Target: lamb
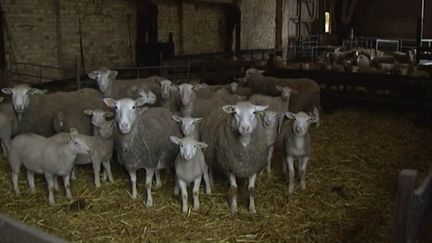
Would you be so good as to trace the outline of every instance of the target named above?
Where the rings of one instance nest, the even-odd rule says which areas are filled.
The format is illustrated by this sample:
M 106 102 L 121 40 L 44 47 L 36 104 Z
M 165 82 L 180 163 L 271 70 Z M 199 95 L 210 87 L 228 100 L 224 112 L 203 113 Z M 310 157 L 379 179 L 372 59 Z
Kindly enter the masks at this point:
M 4 155 L 8 155 L 10 144 L 12 137 L 13 137 L 18 134 L 19 130 L 19 126 L 18 119 L 11 103 L 4 103 L 0 105 L 0 135 L 1 145 Z M 2 102 L 4 98 L 0 96 L 0 102 Z
M 187 185 L 193 182 L 193 210 L 199 210 L 199 191 L 202 177 L 204 178 L 206 193 L 210 195 L 211 191 L 209 181 L 208 168 L 202 149 L 207 147 L 206 143 L 196 141 L 193 137 L 186 137 L 182 139 L 175 136 L 170 136 L 170 140 L 175 144 L 179 145 L 180 149 L 175 161 L 175 167 L 177 182 L 181 190 L 182 204 L 182 212 L 186 213 L 188 209 L 188 204 L 187 200 L 188 196 L 187 189 Z
M 304 78 L 300 79 L 281 79 L 272 77 L 264 76 L 262 71 L 261 71 L 252 68 L 247 70 L 244 79 L 247 83 L 250 88 L 256 93 L 258 93 L 272 96 L 276 96 L 280 94 L 280 90 L 277 90 L 276 86 L 286 86 L 297 91 L 297 94 L 292 95 L 290 99 L 290 109 L 292 112 L 305 111 L 309 112 L 313 111 L 313 107 L 320 107 L 320 88 L 318 84 L 313 80 Z
M 280 123 L 284 115 L 284 113 L 280 113 L 273 111 L 268 110 L 264 111 L 262 116 L 264 129 L 266 138 L 267 148 L 268 146 L 267 161 L 267 165 L 266 169 L 268 174 L 272 173 L 271 172 L 271 165 L 274 148 L 275 143 L 278 136 Z
M 319 119 L 319 115 L 317 107 L 312 114 L 308 114 L 304 112 L 296 112 L 298 113 L 286 112 L 285 114 L 288 119 L 292 120 L 291 122 L 287 122 L 284 126 L 288 126 L 287 132 L 284 136 L 284 150 L 286 158 L 287 166 L 289 170 L 289 193 L 291 194 L 294 189 L 294 160 L 298 160 L 299 164 L 300 184 L 302 189 L 306 189 L 305 179 L 305 175 L 307 166 L 311 153 L 311 147 L 309 134 L 308 129 L 311 123 L 318 123 Z
M 202 118 L 183 117 L 177 116 L 179 115 L 175 115 L 171 118 L 175 121 L 180 124 L 182 133 L 185 137 L 188 136 L 198 140 L 200 139 L 199 128 L 199 124 L 202 120 Z
M 57 176 L 62 176 L 67 197 L 72 199 L 69 176 L 71 172 L 77 154 L 89 154 L 90 150 L 84 138 L 80 135 L 76 129 L 71 129 L 70 133 L 60 133 L 47 138 L 36 134 L 22 134 L 15 137 L 11 142 L 10 151 L 8 158 L 12 171 L 12 180 L 15 193 L 19 194 L 20 192 L 18 185 L 18 177 L 21 165 L 27 168 L 27 178 L 31 193 L 35 191 L 34 177 L 34 173 L 40 174 L 44 174 L 46 180 L 48 184 L 48 201 L 49 205 L 54 205 L 54 199 L 53 190 L 55 182 Z
M 100 120 L 97 122 L 92 120 L 94 131 L 94 136 L 87 136 L 83 135 L 84 138 L 91 151 L 89 156 L 90 160 L 88 161 L 76 161 L 75 164 L 78 165 L 92 163 L 94 175 L 94 181 L 97 188 L 101 187 L 100 178 L 101 164 L 104 168 L 104 175 L 107 175 L 109 181 L 113 184 L 114 180 L 111 171 L 110 162 L 112 157 L 113 151 L 113 143 L 114 121 L 106 121 Z M 95 114 L 95 120 L 100 119 L 96 117 L 99 116 L 101 111 L 97 110 L 86 109 L 82 112 L 87 115 L 93 118 L 93 114 Z M 105 115 L 109 117 L 109 114 Z
M 213 110 L 209 107 L 216 108 L 221 107 L 228 104 L 235 103 L 242 100 L 244 98 L 231 95 L 215 95 L 210 98 L 199 98 L 195 93 L 193 85 L 185 83 L 178 86 L 179 90 L 181 104 L 180 108 L 180 112 L 183 117 L 204 117 L 209 114 Z
M 220 109 L 215 110 L 208 116 L 204 118 L 202 126 L 202 141 L 208 144 L 205 154 L 206 159 L 210 167 L 216 167 L 225 172 L 229 179 L 231 187 L 231 197 L 230 208 L 232 213 L 236 213 L 238 209 L 237 202 L 237 188 L 236 177 L 248 178 L 249 202 L 249 209 L 251 213 L 256 213 L 254 197 L 256 176 L 266 165 L 267 149 L 268 149 L 261 119 L 257 119 L 258 113 L 267 109 L 267 106 L 258 106 L 248 102 L 241 102 L 234 105 L 227 105 Z
M 157 76 L 152 76 L 147 78 L 141 79 L 134 79 L 116 80 L 118 73 L 117 71 L 111 70 L 105 67 L 101 67 L 100 69 L 88 73 L 88 77 L 96 81 L 100 90 L 103 94 L 104 97 L 110 97 L 118 99 L 126 97 L 133 98 L 138 98 L 139 96 L 136 90 L 142 89 L 147 91 L 151 91 L 158 96 L 160 95 L 160 88 L 157 82 L 164 80 L 164 78 Z
M 104 98 L 103 100 L 108 107 L 115 109 L 115 118 L 119 132 L 115 138 L 117 147 L 117 157 L 126 168 L 129 174 L 132 186 L 132 192 L 131 197 L 135 200 L 137 196 L 136 183 L 136 170 L 143 168 L 146 170 L 146 177 L 145 184 L 147 195 L 147 199 L 145 205 L 150 208 L 153 204 L 153 198 L 151 194 L 152 185 L 152 181 L 155 170 L 170 167 L 172 164 L 177 154 L 176 146 L 170 142 L 169 136 L 181 136 L 179 127 L 172 119 L 173 113 L 164 108 L 148 108 L 140 112 L 138 107 L 142 107 L 147 103 L 155 102 L 146 95 L 135 100 L 129 98 L 125 98 L 118 100 L 111 98 Z

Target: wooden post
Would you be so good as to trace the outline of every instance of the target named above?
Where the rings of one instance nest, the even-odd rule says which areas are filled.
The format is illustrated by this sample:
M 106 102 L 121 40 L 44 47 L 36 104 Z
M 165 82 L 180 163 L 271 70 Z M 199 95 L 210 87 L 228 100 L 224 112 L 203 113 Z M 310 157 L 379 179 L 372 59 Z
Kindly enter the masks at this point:
M 283 3 L 283 0 L 277 0 L 276 5 L 276 15 L 275 22 L 276 20 L 275 39 L 275 49 L 281 49 L 282 47 L 282 29 L 283 11 L 282 7 Z
M 179 54 L 182 55 L 184 54 L 184 23 L 183 18 L 184 20 L 183 2 L 181 1 L 177 1 L 177 12 L 178 16 L 179 34 Z
M 7 78 L 6 71 L 6 63 L 5 56 L 6 52 L 5 52 L 4 33 L 4 27 L 5 23 L 3 11 L 2 7 L 0 5 L 0 87 L 5 87 L 9 84 L 6 83 Z
M 393 228 L 392 238 L 392 242 L 397 243 L 405 243 L 406 238 L 406 234 L 407 222 L 412 199 L 417 175 L 417 171 L 413 170 L 405 170 L 405 169 L 399 172 L 398 183 L 396 198 L 396 204 Z
M 421 46 L 421 42 L 423 37 L 423 27 L 424 11 L 424 7 L 425 5 L 424 0 L 419 0 L 419 15 L 417 21 L 417 53 L 417 58 L 416 63 L 418 64 L 420 60 L 420 58 L 418 58 L 420 53 L 419 52 Z

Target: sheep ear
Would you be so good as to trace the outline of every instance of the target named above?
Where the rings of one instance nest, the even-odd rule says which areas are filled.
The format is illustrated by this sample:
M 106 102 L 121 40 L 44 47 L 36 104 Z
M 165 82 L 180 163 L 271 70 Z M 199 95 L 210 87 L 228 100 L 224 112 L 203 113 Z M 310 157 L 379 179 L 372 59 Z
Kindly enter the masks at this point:
M 291 89 L 290 93 L 293 94 L 297 94 L 299 92 L 297 90 L 293 89 Z
M 109 78 L 113 80 L 115 80 L 118 74 L 118 71 L 109 71 Z
M 70 128 L 70 134 L 73 135 L 78 135 L 78 130 L 75 128 Z
M 92 116 L 93 115 L 93 111 L 90 109 L 87 109 L 83 110 L 83 112 L 85 115 Z
M 70 136 L 66 136 L 64 139 L 65 142 L 67 142 L 71 141 L 71 137 Z
M 181 143 L 181 139 L 175 136 L 170 136 L 170 140 L 175 144 L 180 144 Z
M 114 116 L 115 115 L 111 112 L 104 112 L 103 116 L 106 118 L 110 118 Z
M 261 112 L 262 111 L 266 110 L 268 107 L 268 105 L 264 106 L 255 105 L 255 111 Z
M 91 79 L 96 80 L 99 73 L 99 71 L 95 70 L 97 71 L 93 71 L 89 73 L 88 72 L 88 77 Z
M 37 94 L 45 94 L 49 91 L 46 90 L 43 90 L 35 88 L 31 88 L 28 93 L 32 95 Z
M 4 97 L 0 97 L 0 101 L 1 103 L 4 99 Z
M 9 88 L 3 88 L 1 89 L 4 94 L 8 94 L 8 95 L 12 94 L 12 88 L 8 87 Z
M 278 91 L 282 91 L 283 89 L 284 88 L 278 85 L 276 87 L 277 92 Z
M 295 114 L 291 112 L 286 112 L 285 115 L 288 119 L 295 119 Z
M 247 97 L 245 96 L 235 95 L 238 99 L 242 101 L 247 99 Z
M 57 119 L 62 123 L 64 121 L 65 117 L 63 112 L 61 111 L 57 113 Z
M 194 119 L 194 123 L 200 123 L 201 122 L 203 118 L 199 117 L 201 118 L 196 118 Z
M 179 91 L 179 89 L 177 85 L 171 85 L 170 90 L 171 91 Z
M 104 98 L 103 101 L 108 107 L 113 108 L 116 106 L 117 102 L 115 99 L 111 98 Z
M 234 112 L 235 110 L 235 106 L 233 105 L 226 105 L 221 108 L 225 111 L 225 112 L 230 114 Z
M 173 120 L 179 123 L 181 122 L 181 117 L 177 115 L 173 115 L 172 118 Z
M 208 146 L 209 145 L 203 142 L 197 142 L 197 145 L 201 148 L 207 148 Z

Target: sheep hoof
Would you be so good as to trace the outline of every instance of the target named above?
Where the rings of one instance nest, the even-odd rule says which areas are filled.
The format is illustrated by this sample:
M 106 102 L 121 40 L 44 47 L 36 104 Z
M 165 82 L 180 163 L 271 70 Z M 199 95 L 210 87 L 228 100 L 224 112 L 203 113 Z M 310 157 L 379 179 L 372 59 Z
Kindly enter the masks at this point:
M 153 199 L 147 199 L 146 203 L 145 204 L 146 207 L 149 208 L 153 206 Z
M 251 214 L 256 214 L 257 212 L 255 208 L 256 207 L 250 207 L 249 210 Z
M 160 183 L 156 183 L 153 188 L 156 189 L 156 190 L 161 188 L 162 186 L 162 184 Z
M 294 190 L 294 186 L 293 185 L 289 185 L 288 191 L 290 195 L 291 194 L 292 194 Z
M 232 205 L 230 208 L 230 210 L 232 214 L 236 214 L 238 211 L 238 207 L 236 205 Z
M 305 182 L 301 182 L 301 189 L 303 190 L 307 189 L 306 188 Z

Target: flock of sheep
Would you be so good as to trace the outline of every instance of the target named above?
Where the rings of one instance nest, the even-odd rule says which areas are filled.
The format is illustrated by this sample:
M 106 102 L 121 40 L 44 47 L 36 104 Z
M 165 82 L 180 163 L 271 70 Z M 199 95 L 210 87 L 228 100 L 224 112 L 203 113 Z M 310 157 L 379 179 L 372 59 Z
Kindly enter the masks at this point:
M 281 79 L 265 76 L 257 69 L 247 69 L 245 77 L 229 85 L 183 84 L 177 85 L 162 77 L 154 76 L 144 79 L 116 80 L 117 71 L 101 68 L 88 74 L 90 78 L 96 80 L 100 90 L 86 88 L 71 92 L 59 92 L 51 93 L 24 85 L 1 89 L 3 93 L 13 96 L 11 103 L 2 103 L 0 109 L 0 135 L 2 148 L 10 163 L 14 191 L 19 194 L 18 179 L 21 165 L 26 168 L 28 183 L 31 191 L 35 191 L 34 174 L 44 174 L 48 185 L 48 201 L 50 205 L 54 204 L 53 190 L 58 188 L 57 178 L 62 176 L 67 198 L 71 198 L 70 181 L 74 176 L 73 167 L 82 164 L 93 164 L 94 182 L 97 188 L 101 185 L 100 179 L 114 182 L 110 166 L 110 162 L 114 153 L 117 160 L 129 173 L 132 188 L 131 197 L 137 198 L 136 173 L 137 169 L 146 169 L 145 183 L 146 195 L 145 206 L 153 206 L 152 187 L 161 187 L 160 170 L 173 167 L 175 171 L 174 193 L 181 195 L 183 213 L 188 210 L 188 185 L 193 183 L 193 209 L 199 209 L 199 189 L 203 178 L 206 193 L 211 193 L 215 170 L 225 175 L 230 185 L 230 212 L 237 212 L 237 178 L 246 178 L 249 195 L 249 211 L 256 213 L 254 198 L 256 176 L 265 169 L 270 173 L 272 156 L 275 144 L 282 141 L 285 154 L 284 170 L 289 172 L 289 193 L 294 191 L 294 160 L 299 162 L 300 187 L 305 190 L 305 174 L 311 151 L 308 129 L 311 124 L 319 125 L 320 89 L 317 83 L 308 79 Z

